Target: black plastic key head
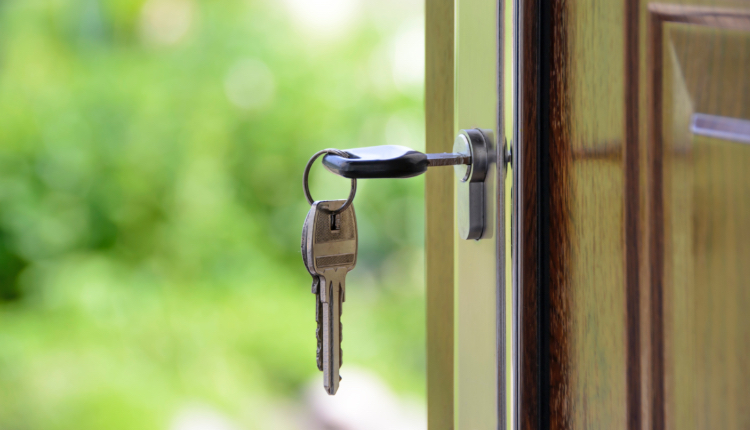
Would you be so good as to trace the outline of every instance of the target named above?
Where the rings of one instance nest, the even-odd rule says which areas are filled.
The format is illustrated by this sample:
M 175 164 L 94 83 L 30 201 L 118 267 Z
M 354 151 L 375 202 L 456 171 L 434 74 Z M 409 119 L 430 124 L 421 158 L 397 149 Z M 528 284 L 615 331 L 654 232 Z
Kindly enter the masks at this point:
M 344 150 L 351 155 L 347 158 L 331 154 L 324 156 L 323 161 L 324 166 L 330 171 L 345 178 L 363 179 L 384 178 L 407 178 L 420 175 L 427 171 L 429 162 L 426 154 L 401 146 L 387 145 Z

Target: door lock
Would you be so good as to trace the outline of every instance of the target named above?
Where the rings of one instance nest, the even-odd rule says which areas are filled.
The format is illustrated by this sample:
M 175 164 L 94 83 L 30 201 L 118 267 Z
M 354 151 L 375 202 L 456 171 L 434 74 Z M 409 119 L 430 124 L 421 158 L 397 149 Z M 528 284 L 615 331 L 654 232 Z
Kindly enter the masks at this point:
M 470 165 L 455 165 L 455 171 L 459 182 L 456 189 L 456 198 L 457 210 L 456 217 L 459 236 L 464 240 L 475 239 L 481 239 L 485 224 L 485 187 L 484 183 L 488 169 L 489 158 L 488 153 L 489 140 L 484 131 L 478 129 L 460 130 L 455 140 L 453 149 L 454 153 L 463 154 L 469 154 L 471 161 Z
M 393 145 L 358 148 L 343 150 L 349 157 L 330 153 L 324 156 L 323 165 L 330 171 L 342 177 L 354 179 L 395 178 L 408 178 L 424 174 L 430 166 L 454 166 L 458 183 L 456 191 L 457 215 L 457 225 L 460 238 L 480 240 L 484 231 L 485 219 L 485 181 L 490 161 L 489 150 L 492 141 L 490 131 L 477 129 L 460 130 L 454 142 L 453 153 L 426 154 L 406 147 Z

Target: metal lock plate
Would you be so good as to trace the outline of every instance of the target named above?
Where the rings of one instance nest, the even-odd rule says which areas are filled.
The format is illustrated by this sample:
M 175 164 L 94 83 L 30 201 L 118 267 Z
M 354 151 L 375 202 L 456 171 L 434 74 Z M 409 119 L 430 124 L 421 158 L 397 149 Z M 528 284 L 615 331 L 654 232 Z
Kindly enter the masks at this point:
M 453 152 L 471 156 L 471 165 L 455 165 L 455 171 L 458 181 L 456 191 L 457 212 L 456 217 L 459 236 L 463 239 L 481 239 L 485 229 L 485 181 L 487 174 L 489 160 L 488 151 L 491 135 L 490 130 L 471 129 L 460 131 L 454 142 Z

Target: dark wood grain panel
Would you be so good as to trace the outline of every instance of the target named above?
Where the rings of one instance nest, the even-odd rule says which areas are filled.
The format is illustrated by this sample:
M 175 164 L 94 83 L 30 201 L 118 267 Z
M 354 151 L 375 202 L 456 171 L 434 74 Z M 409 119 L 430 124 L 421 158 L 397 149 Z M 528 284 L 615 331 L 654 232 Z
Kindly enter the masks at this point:
M 549 421 L 542 419 L 542 428 L 563 429 L 572 427 L 569 411 L 570 401 L 568 396 L 572 383 L 572 371 L 575 365 L 570 343 L 573 332 L 570 321 L 572 303 L 570 293 L 571 236 L 573 229 L 571 216 L 570 170 L 573 165 L 573 151 L 569 125 L 571 110 L 569 32 L 571 28 L 563 24 L 571 15 L 566 1 L 556 1 L 542 11 L 541 51 L 543 58 L 540 69 L 540 206 L 541 238 L 540 245 L 542 312 L 541 324 L 549 329 L 548 344 L 542 343 L 542 356 L 548 356 L 548 371 L 542 373 L 542 381 L 549 385 L 549 401 L 545 413 L 549 414 Z
M 599 8 L 596 0 L 523 2 L 523 12 L 539 21 L 524 20 L 520 119 L 523 202 L 523 305 L 522 422 L 525 428 L 638 428 L 641 421 L 639 278 L 638 254 L 639 216 L 639 132 L 637 103 L 638 89 L 630 96 L 627 90 L 638 77 L 637 60 L 627 76 L 625 63 L 639 56 L 638 45 L 629 50 L 626 38 L 637 39 L 639 8 L 618 0 Z M 638 357 L 633 366 L 629 357 Z M 536 50 L 528 48 L 536 40 Z M 528 106 L 536 100 L 536 109 Z M 629 121 L 630 134 L 625 133 Z
M 628 218 L 625 202 L 626 198 L 637 199 L 637 195 L 626 193 L 626 156 L 632 160 L 633 154 L 623 154 L 626 148 L 632 150 L 626 142 L 625 125 L 628 112 L 625 108 L 626 87 L 625 72 L 627 23 L 623 16 L 626 6 L 624 2 L 608 2 L 605 8 L 596 1 L 572 2 L 557 0 L 549 4 L 548 50 L 541 80 L 548 79 L 546 107 L 548 116 L 540 122 L 542 151 L 548 151 L 548 158 L 542 157 L 540 188 L 548 187 L 548 192 L 542 192 L 542 224 L 542 234 L 548 242 L 548 249 L 542 252 L 542 286 L 548 285 L 550 313 L 549 329 L 550 407 L 549 429 L 628 428 L 628 354 L 639 354 L 638 350 L 628 351 L 628 298 L 628 292 L 638 288 L 638 274 L 628 280 L 625 265 L 634 261 L 626 259 L 626 217 L 631 223 L 630 228 L 635 231 L 638 209 Z M 607 158 L 573 156 L 580 153 L 609 154 Z M 638 163 L 630 167 L 631 181 L 638 176 Z
M 643 399 L 642 332 L 641 267 L 640 263 L 641 243 L 643 232 L 641 225 L 641 157 L 640 153 L 641 139 L 639 100 L 641 91 L 639 66 L 641 53 L 639 41 L 641 8 L 639 0 L 624 1 L 625 10 L 624 83 L 624 97 L 625 109 L 623 163 L 625 178 L 624 196 L 625 206 L 624 218 L 625 254 L 626 317 L 627 365 L 626 381 L 627 387 L 627 424 L 629 429 L 641 429 L 643 422 Z

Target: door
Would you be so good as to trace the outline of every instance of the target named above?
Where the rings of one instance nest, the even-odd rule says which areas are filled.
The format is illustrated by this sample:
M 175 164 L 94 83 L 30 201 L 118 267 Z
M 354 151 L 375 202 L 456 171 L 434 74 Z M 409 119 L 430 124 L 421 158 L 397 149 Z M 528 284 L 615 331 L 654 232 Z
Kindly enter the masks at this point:
M 428 411 L 430 429 L 522 428 L 527 429 L 630 428 L 635 429 L 750 428 L 750 315 L 750 264 L 750 173 L 750 6 L 744 1 L 548 0 L 427 2 L 427 145 L 431 152 L 450 151 L 450 137 L 463 127 L 492 129 L 496 162 L 488 193 L 492 234 L 470 243 L 444 233 L 453 230 L 453 178 L 450 172 L 430 172 L 427 179 Z M 512 164 L 503 164 L 505 140 L 512 149 Z
M 524 47 L 519 66 L 519 167 L 522 189 L 516 214 L 524 227 L 519 235 L 520 256 L 518 264 L 522 327 L 519 427 L 525 428 L 746 428 L 750 425 L 748 381 L 750 332 L 747 256 L 750 194 L 748 131 L 750 39 L 747 2 L 722 1 L 682 2 L 521 0 L 519 41 Z

